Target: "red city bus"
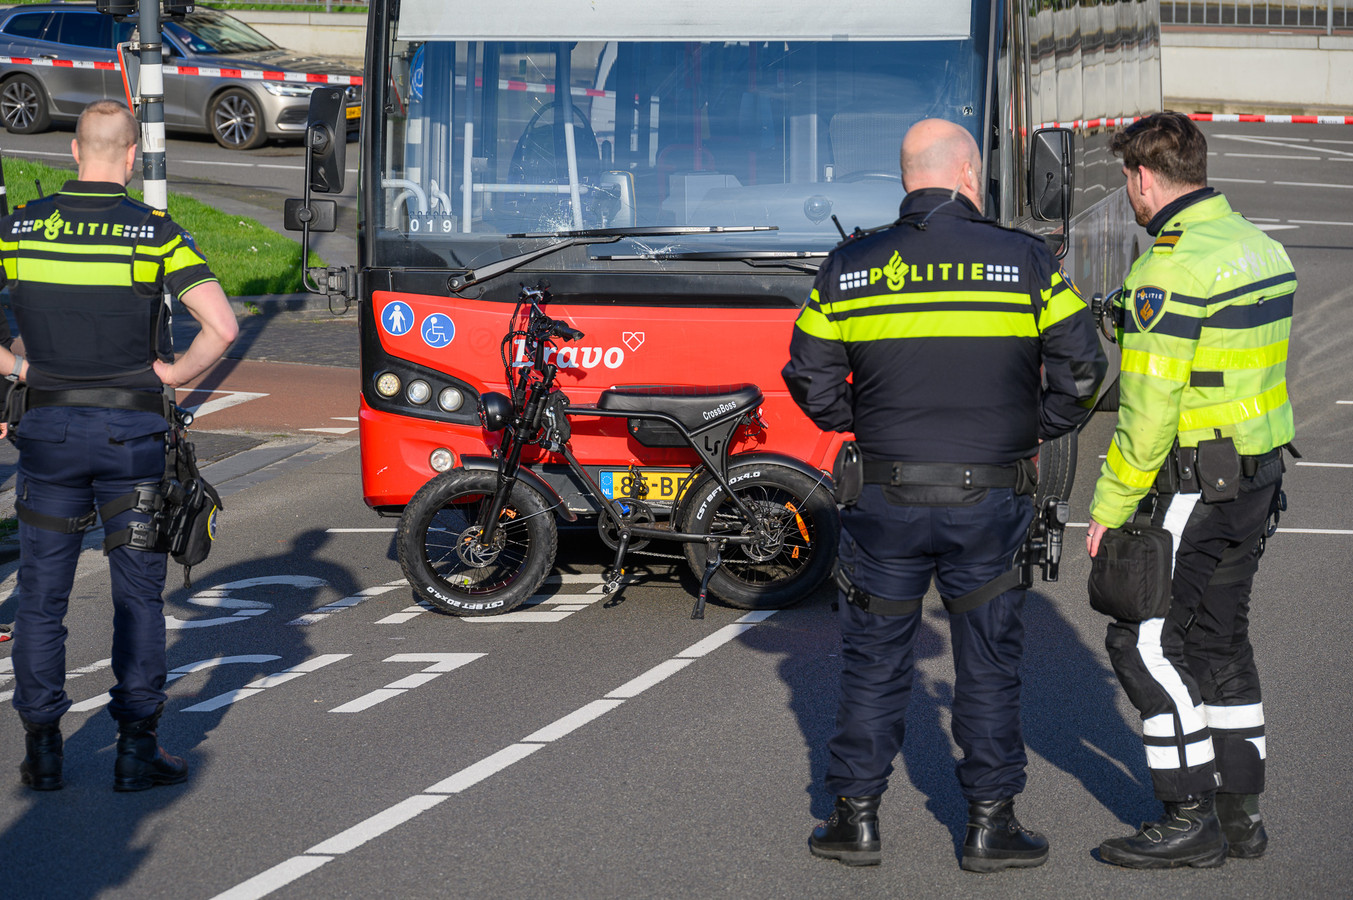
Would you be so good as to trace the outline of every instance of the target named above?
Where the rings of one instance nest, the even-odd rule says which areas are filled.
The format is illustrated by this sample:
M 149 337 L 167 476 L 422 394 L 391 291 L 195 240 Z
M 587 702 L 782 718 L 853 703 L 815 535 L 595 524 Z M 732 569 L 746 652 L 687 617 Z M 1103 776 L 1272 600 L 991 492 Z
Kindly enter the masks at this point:
M 498 440 L 481 426 L 475 401 L 483 392 L 508 390 L 499 347 L 522 287 L 549 283 L 549 315 L 585 333 L 584 340 L 549 351 L 572 403 L 592 403 L 615 385 L 755 384 L 763 391 L 763 431 L 735 446 L 789 455 L 818 470 L 827 470 L 844 435 L 822 433 L 794 406 L 781 380 L 790 332 L 820 262 L 849 229 L 891 223 L 903 197 L 897 153 L 906 128 L 925 117 L 944 117 L 969 128 L 983 151 L 988 213 L 1003 224 L 1040 230 L 1061 247 L 1067 272 L 1086 296 L 1115 289 L 1136 253 L 1137 231 L 1108 142 L 1111 121 L 1160 108 L 1158 11 L 1151 0 L 975 0 L 965 5 L 914 0 L 863 0 L 829 10 L 800 0 L 730 0 L 717 4 L 643 4 L 617 0 L 521 0 L 510 5 L 448 0 L 371 0 L 357 198 L 359 260 L 317 275 L 322 289 L 355 299 L 361 334 L 360 436 L 364 501 L 382 515 L 396 515 L 433 476 L 492 451 Z M 670 505 L 693 458 L 685 448 L 651 448 L 605 420 L 572 433 L 577 457 L 605 490 L 645 468 L 650 498 Z M 558 454 L 536 448 L 523 459 L 574 515 L 598 513 Z M 1043 492 L 1067 496 L 1074 469 L 1074 434 L 1043 447 Z M 341 190 L 342 164 L 312 142 L 311 188 Z M 1073 131 L 1040 128 L 1074 122 Z

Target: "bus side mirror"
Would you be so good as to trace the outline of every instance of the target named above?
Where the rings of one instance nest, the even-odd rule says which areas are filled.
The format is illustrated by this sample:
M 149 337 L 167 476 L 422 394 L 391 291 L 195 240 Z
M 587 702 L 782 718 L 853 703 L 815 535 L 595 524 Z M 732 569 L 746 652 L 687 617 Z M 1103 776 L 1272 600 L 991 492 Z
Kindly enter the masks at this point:
M 337 193 L 343 191 L 345 171 L 346 135 L 345 94 L 341 89 L 322 87 L 315 90 L 311 96 L 306 132 L 307 163 L 309 186 L 313 191 L 324 193 Z
M 1071 213 L 1074 175 L 1072 133 L 1068 128 L 1040 128 L 1032 134 L 1030 152 L 1029 193 L 1033 217 L 1045 221 L 1062 221 L 1068 224 Z

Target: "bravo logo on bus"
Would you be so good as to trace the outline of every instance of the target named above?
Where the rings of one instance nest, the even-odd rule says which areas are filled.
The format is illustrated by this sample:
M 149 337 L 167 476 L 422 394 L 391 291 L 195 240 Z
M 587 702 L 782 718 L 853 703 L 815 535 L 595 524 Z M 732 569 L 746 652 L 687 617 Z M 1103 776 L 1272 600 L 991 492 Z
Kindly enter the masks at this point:
M 558 348 L 546 347 L 544 353 L 544 364 L 554 363 L 560 369 L 574 368 L 593 369 L 602 366 L 609 369 L 615 369 L 621 366 L 625 359 L 625 347 L 632 352 L 636 351 L 643 345 L 645 336 L 643 331 L 624 331 L 621 336 L 624 346 L 598 347 L 566 346 Z M 522 338 L 517 338 L 513 341 L 515 348 L 515 362 L 529 362 L 526 348 L 526 341 Z

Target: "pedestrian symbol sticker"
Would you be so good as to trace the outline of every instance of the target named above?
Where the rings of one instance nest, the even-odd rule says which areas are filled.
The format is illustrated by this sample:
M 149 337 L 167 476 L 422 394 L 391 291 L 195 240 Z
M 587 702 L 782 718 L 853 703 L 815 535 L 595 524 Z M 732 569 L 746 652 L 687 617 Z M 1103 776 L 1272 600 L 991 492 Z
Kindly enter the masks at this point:
M 401 301 L 393 301 L 385 306 L 381 314 L 382 325 L 389 334 L 396 337 L 406 334 L 413 326 L 415 321 L 412 309 L 409 305 Z
M 432 348 L 439 348 L 448 345 L 454 337 L 455 331 L 454 324 L 448 316 L 441 314 L 432 314 L 422 321 L 421 332 L 423 341 Z

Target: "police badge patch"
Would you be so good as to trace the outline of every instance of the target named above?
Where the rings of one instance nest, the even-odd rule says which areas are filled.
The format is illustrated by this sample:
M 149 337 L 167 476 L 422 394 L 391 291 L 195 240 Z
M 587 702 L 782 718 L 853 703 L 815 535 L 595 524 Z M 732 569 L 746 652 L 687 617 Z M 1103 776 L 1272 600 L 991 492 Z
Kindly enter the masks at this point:
M 1149 332 L 1159 319 L 1168 295 L 1166 291 L 1157 287 L 1145 286 L 1137 289 L 1133 296 L 1133 309 L 1134 317 L 1138 330 L 1142 332 Z

